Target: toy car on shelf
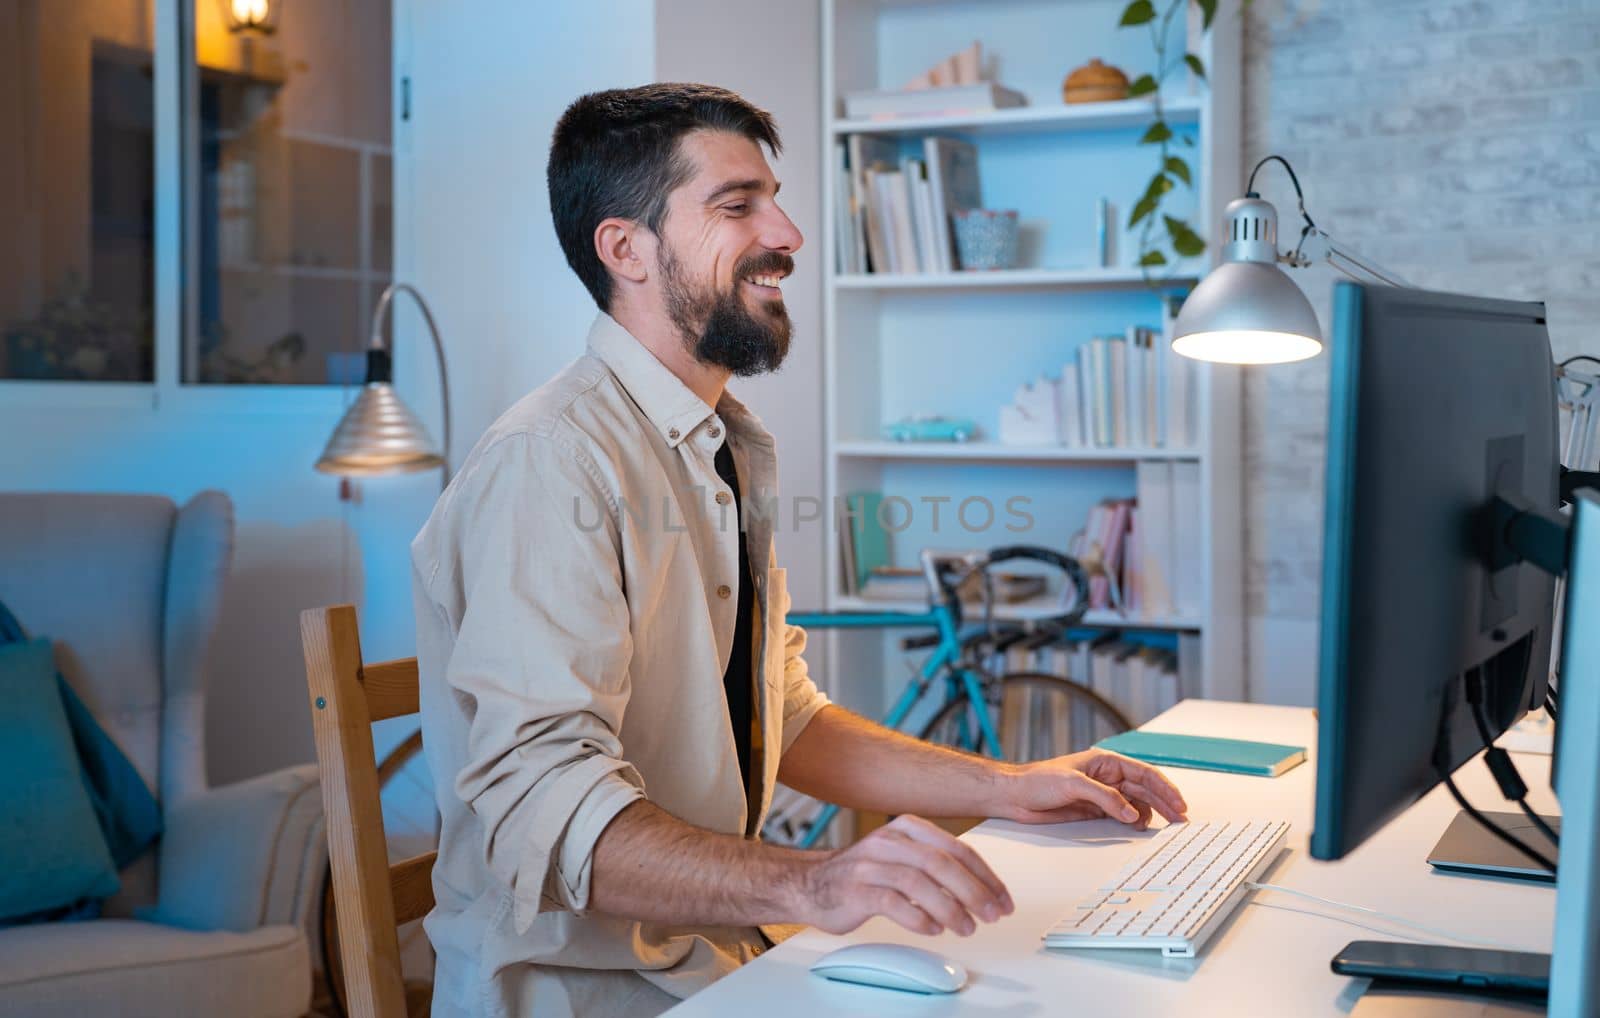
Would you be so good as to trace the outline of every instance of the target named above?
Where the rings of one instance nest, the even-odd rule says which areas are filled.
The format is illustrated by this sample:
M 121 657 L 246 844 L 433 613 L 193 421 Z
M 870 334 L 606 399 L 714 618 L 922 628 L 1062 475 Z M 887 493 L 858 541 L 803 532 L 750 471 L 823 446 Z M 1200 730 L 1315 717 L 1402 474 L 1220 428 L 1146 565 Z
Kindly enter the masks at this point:
M 884 426 L 884 436 L 891 440 L 905 442 L 965 442 L 976 436 L 978 429 L 976 424 L 972 419 L 935 416 L 906 418 Z

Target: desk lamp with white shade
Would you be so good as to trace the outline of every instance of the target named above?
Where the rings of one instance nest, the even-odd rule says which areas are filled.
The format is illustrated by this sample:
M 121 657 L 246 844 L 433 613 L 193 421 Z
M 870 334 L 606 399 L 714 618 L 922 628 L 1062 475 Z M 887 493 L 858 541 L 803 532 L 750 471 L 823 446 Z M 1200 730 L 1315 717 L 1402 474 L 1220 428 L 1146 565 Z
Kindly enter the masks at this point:
M 1185 301 L 1174 326 L 1173 351 L 1196 360 L 1242 364 L 1286 363 L 1314 357 L 1322 348 L 1320 328 L 1313 310 L 1298 286 L 1276 266 L 1279 261 L 1292 267 L 1306 267 L 1322 260 L 1354 280 L 1410 289 L 1411 283 L 1342 246 L 1315 224 L 1305 209 L 1303 193 L 1295 173 L 1285 160 L 1273 154 L 1260 161 L 1250 175 L 1245 196 L 1230 202 L 1224 213 L 1222 263 L 1204 278 Z M 1293 183 L 1304 224 L 1295 250 L 1280 254 L 1277 249 L 1278 220 L 1275 208 L 1254 190 L 1255 176 L 1271 160 L 1283 164 Z

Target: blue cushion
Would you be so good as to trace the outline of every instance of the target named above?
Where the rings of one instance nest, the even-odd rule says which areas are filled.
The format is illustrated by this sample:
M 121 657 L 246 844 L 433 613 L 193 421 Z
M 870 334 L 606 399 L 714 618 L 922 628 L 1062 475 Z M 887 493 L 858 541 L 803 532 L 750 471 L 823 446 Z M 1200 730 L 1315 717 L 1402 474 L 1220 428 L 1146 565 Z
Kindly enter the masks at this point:
M 132 763 L 97 722 L 67 681 L 57 671 L 56 681 L 79 760 L 83 768 L 85 786 L 115 866 L 120 871 L 153 845 L 163 832 L 160 805 Z M 0 645 L 26 639 L 20 624 L 4 603 L 0 601 Z
M 121 884 L 90 799 L 57 683 L 51 642 L 40 639 L 0 645 L 0 776 L 0 899 L 0 920 L 9 920 L 112 895 Z

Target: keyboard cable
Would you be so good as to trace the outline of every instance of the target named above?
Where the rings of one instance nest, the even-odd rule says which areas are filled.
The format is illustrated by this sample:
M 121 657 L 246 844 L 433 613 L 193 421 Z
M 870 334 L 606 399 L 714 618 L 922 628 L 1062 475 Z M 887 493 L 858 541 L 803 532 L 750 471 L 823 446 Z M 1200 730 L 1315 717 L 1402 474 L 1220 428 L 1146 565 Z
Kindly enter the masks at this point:
M 1258 891 L 1272 891 L 1298 897 L 1329 906 L 1372 916 L 1396 925 L 1421 932 L 1433 937 L 1496 950 L 1521 952 L 1525 949 L 1505 945 L 1499 942 L 1452 933 L 1420 924 L 1364 906 L 1332 900 L 1295 889 L 1273 884 L 1245 881 L 1242 886 Z M 1370 930 L 1374 927 L 1363 926 Z

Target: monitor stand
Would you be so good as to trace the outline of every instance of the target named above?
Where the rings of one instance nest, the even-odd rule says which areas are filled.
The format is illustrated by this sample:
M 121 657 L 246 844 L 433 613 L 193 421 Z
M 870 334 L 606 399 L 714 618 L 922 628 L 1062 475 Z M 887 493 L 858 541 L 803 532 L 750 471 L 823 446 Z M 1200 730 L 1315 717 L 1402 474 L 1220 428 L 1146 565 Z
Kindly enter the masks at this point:
M 1574 494 L 1571 521 L 1552 513 L 1524 513 L 1508 531 L 1522 558 L 1567 579 L 1558 715 L 1552 765 L 1552 783 L 1562 810 L 1563 834 L 1568 843 L 1557 882 L 1555 931 L 1547 1009 L 1550 1016 L 1600 1015 L 1600 924 L 1593 920 L 1600 912 L 1600 740 L 1592 735 L 1600 729 L 1600 628 L 1592 621 L 1600 618 L 1600 491 L 1589 489 Z M 1351 1013 L 1357 1018 L 1428 1014 L 1499 1016 L 1528 1013 L 1527 1004 L 1420 988 L 1397 991 L 1376 982 Z M 1396 997 L 1409 1007 L 1398 1007 Z
M 1535 864 L 1524 855 L 1487 831 L 1463 810 L 1458 814 L 1426 858 L 1429 864 L 1443 873 L 1472 875 L 1555 884 L 1555 875 Z M 1485 816 L 1500 827 L 1551 858 L 1558 855 L 1557 846 L 1522 813 L 1504 812 L 1484 812 Z M 1559 834 L 1561 829 L 1561 817 L 1540 815 Z

